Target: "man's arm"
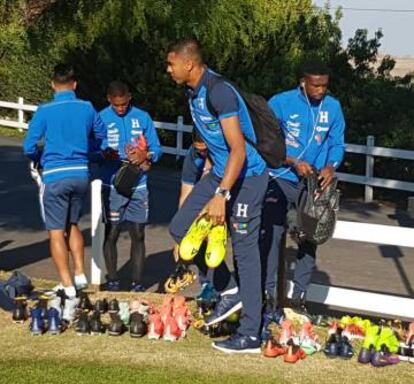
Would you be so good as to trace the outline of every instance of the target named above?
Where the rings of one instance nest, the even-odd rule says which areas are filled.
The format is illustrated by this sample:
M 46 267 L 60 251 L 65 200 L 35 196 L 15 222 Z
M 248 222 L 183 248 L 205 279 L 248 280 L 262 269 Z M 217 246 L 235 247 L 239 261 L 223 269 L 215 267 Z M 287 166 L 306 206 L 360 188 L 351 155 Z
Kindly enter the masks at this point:
M 328 149 L 328 154 L 327 163 L 325 167 L 320 171 L 319 178 L 321 181 L 321 188 L 324 189 L 329 186 L 332 182 L 334 177 L 335 171 L 338 168 L 342 161 L 344 156 L 345 150 L 344 134 L 345 128 L 345 122 L 341 107 L 338 102 L 338 109 L 334 119 L 332 125 L 329 130 L 327 139 L 329 148 Z
M 29 124 L 29 129 L 23 144 L 23 151 L 25 155 L 35 162 L 39 161 L 41 156 L 41 152 L 38 145 L 39 142 L 44 136 L 46 128 L 46 123 L 43 116 L 43 111 L 40 107 L 35 113 L 32 119 Z
M 229 147 L 230 151 L 229 157 L 225 168 L 224 175 L 219 187 L 230 191 L 237 180 L 240 174 L 246 159 L 245 140 L 240 127 L 239 117 L 236 115 L 219 120 L 223 130 L 224 136 Z M 224 197 L 216 194 L 207 205 L 204 211 L 212 220 L 216 224 L 221 224 L 225 222 L 226 206 L 226 201 Z

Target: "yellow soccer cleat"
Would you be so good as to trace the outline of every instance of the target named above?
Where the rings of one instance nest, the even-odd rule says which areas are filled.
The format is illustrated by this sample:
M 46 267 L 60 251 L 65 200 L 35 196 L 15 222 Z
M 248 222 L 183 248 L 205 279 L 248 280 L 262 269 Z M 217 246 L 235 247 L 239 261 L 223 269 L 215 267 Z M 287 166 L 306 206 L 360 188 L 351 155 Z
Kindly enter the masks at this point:
M 208 242 L 206 251 L 205 256 L 206 265 L 210 268 L 216 268 L 222 263 L 225 258 L 226 253 L 227 233 L 227 227 L 224 225 L 217 225 L 212 228 L 208 237 Z
M 212 221 L 203 216 L 195 220 L 187 232 L 185 236 L 182 240 L 179 246 L 179 252 L 180 258 L 185 261 L 189 261 L 193 259 L 197 254 L 203 242 L 206 238 L 211 230 L 212 225 Z

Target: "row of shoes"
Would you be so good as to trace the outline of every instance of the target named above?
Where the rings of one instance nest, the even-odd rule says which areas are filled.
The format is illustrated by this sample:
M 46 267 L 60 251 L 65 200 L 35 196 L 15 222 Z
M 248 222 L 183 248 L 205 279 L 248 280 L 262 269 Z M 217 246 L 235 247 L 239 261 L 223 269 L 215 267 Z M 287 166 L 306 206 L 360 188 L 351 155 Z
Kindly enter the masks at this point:
M 227 229 L 226 225 L 214 225 L 210 218 L 205 216 L 201 216 L 194 221 L 179 245 L 179 254 L 181 259 L 188 262 L 194 259 L 199 252 L 200 248 L 204 241 L 207 241 L 207 245 L 205 255 L 205 261 L 208 268 L 216 268 L 224 261 L 226 253 L 227 233 Z
M 62 300 L 61 296 L 53 295 L 55 296 L 40 295 L 35 302 L 33 307 L 29 308 L 27 297 L 19 297 L 15 299 L 15 305 L 12 314 L 12 319 L 14 323 L 24 323 L 30 316 L 30 321 L 29 330 L 32 335 L 40 335 L 45 333 L 53 335 L 56 335 L 62 332 L 74 318 L 76 307 L 78 303 L 78 298 Z

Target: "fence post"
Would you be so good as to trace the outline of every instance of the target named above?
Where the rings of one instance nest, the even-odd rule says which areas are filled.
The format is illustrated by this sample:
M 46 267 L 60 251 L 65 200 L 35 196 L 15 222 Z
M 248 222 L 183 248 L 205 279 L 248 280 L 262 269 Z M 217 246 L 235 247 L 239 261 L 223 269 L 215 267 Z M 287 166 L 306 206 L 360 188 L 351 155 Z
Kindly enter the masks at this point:
M 373 177 L 374 171 L 374 156 L 367 153 L 366 158 L 366 170 L 365 174 L 366 178 L 365 193 L 365 202 L 372 202 L 373 198 L 373 187 L 368 184 L 369 183 L 369 179 Z M 375 138 L 376 137 L 369 135 L 366 142 L 367 150 L 370 150 L 375 144 Z
M 104 261 L 103 252 L 104 230 L 104 224 L 102 220 L 102 206 L 101 195 L 102 181 L 97 179 L 92 181 L 91 186 L 91 234 L 92 248 L 91 271 L 91 283 L 98 287 L 103 281 L 103 275 L 105 275 L 101 272 L 106 270 Z
M 181 151 L 183 148 L 183 118 L 182 116 L 178 116 L 177 121 L 177 139 L 176 148 L 177 152 L 176 157 L 176 161 L 178 161 L 179 160 L 181 155 Z
M 22 126 L 24 123 L 24 113 L 23 109 L 24 101 L 23 97 L 19 97 L 18 100 L 19 107 L 18 112 L 18 122 L 20 126 L 19 126 L 18 130 L 19 132 L 23 132 L 23 126 Z

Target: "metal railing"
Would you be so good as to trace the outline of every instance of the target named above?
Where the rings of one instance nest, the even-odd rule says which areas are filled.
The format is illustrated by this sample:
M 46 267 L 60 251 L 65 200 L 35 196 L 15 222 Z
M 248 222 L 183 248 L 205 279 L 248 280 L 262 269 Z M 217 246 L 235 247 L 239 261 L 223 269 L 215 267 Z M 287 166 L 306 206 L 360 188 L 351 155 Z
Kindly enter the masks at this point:
M 366 159 L 365 164 L 365 175 L 358 175 L 338 172 L 338 179 L 343 182 L 360 184 L 365 185 L 365 201 L 370 203 L 373 199 L 373 188 L 377 187 L 414 192 L 414 182 L 410 182 L 374 177 L 374 157 L 376 156 L 397 159 L 414 160 L 414 151 L 387 148 L 383 147 L 374 147 L 375 141 L 374 136 L 368 136 L 366 145 L 346 144 L 346 153 L 353 153 L 365 155 Z M 15 128 L 25 131 L 28 127 L 25 117 L 25 112 L 33 112 L 37 110 L 37 105 L 24 104 L 24 99 L 20 96 L 17 103 L 12 102 L 0 101 L 0 109 L 9 109 L 16 110 L 16 120 L 9 118 L 1 118 L 0 112 L 0 126 Z M 164 153 L 174 155 L 178 158 L 186 154 L 186 149 L 183 145 L 183 136 L 185 132 L 190 133 L 193 129 L 192 125 L 184 125 L 182 116 L 178 116 L 177 123 L 158 122 L 154 122 L 156 128 L 176 132 L 176 144 L 174 147 L 170 146 L 162 146 Z

